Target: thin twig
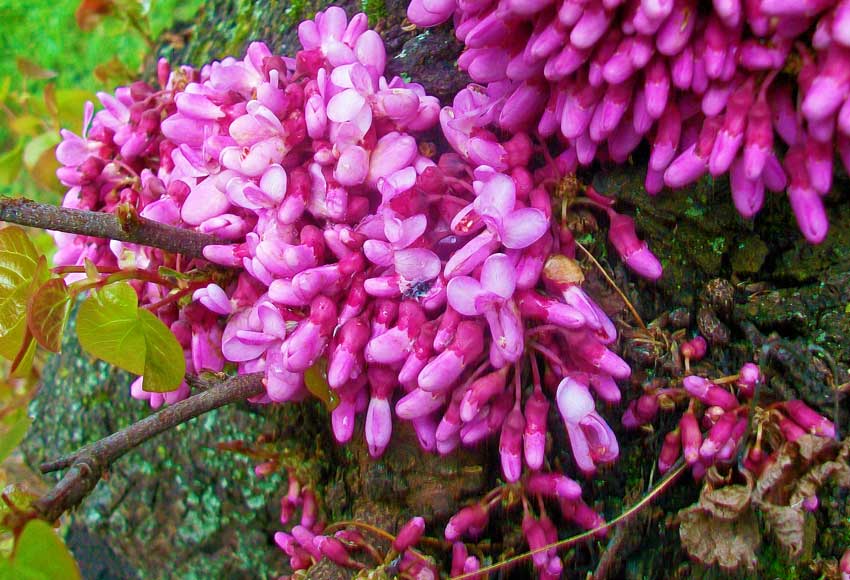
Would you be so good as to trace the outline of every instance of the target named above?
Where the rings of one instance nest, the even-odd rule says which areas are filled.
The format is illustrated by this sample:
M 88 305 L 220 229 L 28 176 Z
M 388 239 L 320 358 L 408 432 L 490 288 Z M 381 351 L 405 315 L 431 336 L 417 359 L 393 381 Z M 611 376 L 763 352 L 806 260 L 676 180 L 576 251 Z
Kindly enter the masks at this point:
M 594 264 L 612 287 L 624 301 L 627 307 L 643 330 L 647 330 L 647 327 L 635 308 L 627 297 L 603 267 L 596 259 L 590 251 L 577 241 L 575 243 L 586 255 Z
M 132 425 L 105 438 L 85 446 L 76 452 L 53 461 L 43 463 L 39 468 L 45 473 L 71 467 L 54 488 L 34 503 L 34 507 L 42 518 L 53 522 L 66 511 L 78 505 L 94 488 L 107 468 L 127 452 L 155 436 L 204 413 L 223 406 L 261 393 L 264 389 L 262 372 L 229 378 L 214 385 L 207 390 L 172 405 Z
M 203 258 L 203 248 L 208 245 L 230 243 L 213 236 L 187 229 L 170 226 L 138 216 L 122 221 L 112 214 L 60 207 L 36 202 L 21 198 L 0 198 L 0 221 L 51 230 L 139 244 L 154 247 L 193 258 Z

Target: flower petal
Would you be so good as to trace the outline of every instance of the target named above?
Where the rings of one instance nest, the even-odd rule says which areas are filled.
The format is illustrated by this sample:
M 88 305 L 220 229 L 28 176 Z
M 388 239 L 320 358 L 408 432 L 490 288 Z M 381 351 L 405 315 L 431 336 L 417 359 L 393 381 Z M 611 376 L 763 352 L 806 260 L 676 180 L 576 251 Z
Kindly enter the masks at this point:
M 516 286 L 516 270 L 510 258 L 504 254 L 500 253 L 491 255 L 484 263 L 481 273 L 480 283 L 487 291 L 492 292 L 506 299 L 510 298 L 514 293 Z
M 549 226 L 549 221 L 541 210 L 534 208 L 523 208 L 509 213 L 505 218 L 499 233 L 503 245 L 512 249 L 520 249 L 528 247 L 540 238 L 546 231 Z
M 452 308 L 464 315 L 469 316 L 474 316 L 481 313 L 477 305 L 478 299 L 488 293 L 484 289 L 479 281 L 469 276 L 458 276 L 450 280 L 447 287 L 447 291 L 448 301 Z
M 410 249 L 395 251 L 394 260 L 396 272 L 409 281 L 416 282 L 434 279 L 439 274 L 442 265 L 438 256 L 432 251 L 422 248 Z

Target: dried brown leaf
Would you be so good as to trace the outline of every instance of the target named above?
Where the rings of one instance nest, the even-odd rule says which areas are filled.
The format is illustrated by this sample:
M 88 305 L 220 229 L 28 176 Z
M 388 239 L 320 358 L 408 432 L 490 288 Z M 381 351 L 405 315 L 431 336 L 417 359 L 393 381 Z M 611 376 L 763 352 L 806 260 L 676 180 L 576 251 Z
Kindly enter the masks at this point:
M 780 506 L 769 504 L 763 504 L 758 507 L 763 515 L 768 528 L 773 534 L 780 545 L 793 557 L 800 555 L 804 546 L 805 526 L 805 514 L 801 505 L 793 506 Z
M 689 555 L 705 565 L 717 564 L 726 569 L 735 569 L 743 566 L 753 570 L 757 562 L 755 552 L 760 544 L 761 537 L 755 515 L 749 510 L 742 512 L 738 518 L 731 520 L 719 520 L 698 506 L 693 506 L 679 512 L 680 528 L 680 536 L 682 543 Z
M 845 462 L 837 461 L 826 461 L 826 462 L 816 465 L 796 481 L 794 492 L 791 497 L 790 505 L 794 505 L 809 497 L 814 496 L 823 485 L 830 479 L 837 485 L 844 488 L 850 487 L 850 468 Z
M 710 489 L 707 485 L 702 488 L 698 505 L 711 515 L 724 520 L 730 520 L 739 517 L 750 505 L 752 486 L 748 479 L 748 485 L 730 485 L 715 489 Z

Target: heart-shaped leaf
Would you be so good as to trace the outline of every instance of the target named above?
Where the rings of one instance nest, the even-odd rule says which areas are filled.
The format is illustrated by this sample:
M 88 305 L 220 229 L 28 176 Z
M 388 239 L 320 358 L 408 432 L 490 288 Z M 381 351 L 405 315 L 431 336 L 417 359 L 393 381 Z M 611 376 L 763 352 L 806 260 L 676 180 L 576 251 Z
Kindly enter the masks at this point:
M 146 350 L 145 337 L 140 326 L 138 312 L 138 300 L 135 290 L 125 282 L 111 284 L 93 292 L 81 305 L 77 319 L 77 333 L 80 344 L 89 354 L 136 374 L 143 374 L 145 369 L 145 354 Z

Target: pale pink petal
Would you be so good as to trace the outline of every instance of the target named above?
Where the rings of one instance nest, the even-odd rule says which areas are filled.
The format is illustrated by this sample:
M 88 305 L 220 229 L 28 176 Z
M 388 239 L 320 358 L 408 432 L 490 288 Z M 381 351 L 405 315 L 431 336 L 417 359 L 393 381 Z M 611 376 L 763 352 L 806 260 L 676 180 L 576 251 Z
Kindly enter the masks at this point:
M 499 232 L 502 243 L 505 247 L 513 249 L 521 249 L 529 246 L 539 239 L 549 227 L 549 221 L 541 210 L 534 208 L 523 208 L 507 214 Z

